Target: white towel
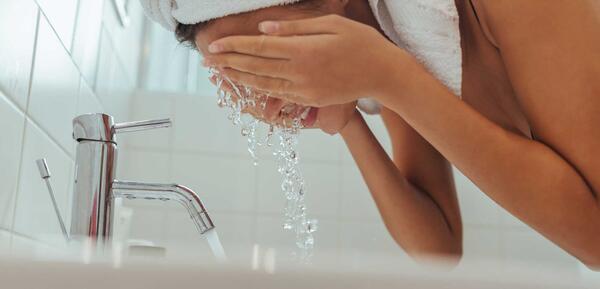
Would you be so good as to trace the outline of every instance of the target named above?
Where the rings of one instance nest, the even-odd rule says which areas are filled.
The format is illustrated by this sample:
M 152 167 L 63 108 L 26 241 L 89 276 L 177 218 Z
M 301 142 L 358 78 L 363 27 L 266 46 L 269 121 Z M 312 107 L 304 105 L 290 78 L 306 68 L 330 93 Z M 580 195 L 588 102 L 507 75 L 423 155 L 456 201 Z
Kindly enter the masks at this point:
M 413 55 L 437 78 L 443 83 L 455 94 L 460 97 L 462 84 L 462 59 L 461 38 L 459 26 L 459 15 L 454 0 L 368 0 L 381 27 L 390 39 Z
M 226 16 L 241 13 L 247 12 L 269 7 L 288 4 L 301 1 L 302 0 L 139 0 L 145 11 L 146 15 L 153 20 L 159 23 L 165 28 L 174 32 L 179 23 L 186 24 L 194 24 Z
M 461 39 L 459 25 L 459 15 L 454 0 L 369 0 L 372 9 L 382 29 L 391 40 L 414 56 L 427 68 L 429 72 L 444 84 L 457 96 L 461 98 L 462 80 L 462 58 Z M 359 100 L 359 108 L 369 114 L 376 114 L 380 112 L 380 105 L 374 100 L 369 98 Z

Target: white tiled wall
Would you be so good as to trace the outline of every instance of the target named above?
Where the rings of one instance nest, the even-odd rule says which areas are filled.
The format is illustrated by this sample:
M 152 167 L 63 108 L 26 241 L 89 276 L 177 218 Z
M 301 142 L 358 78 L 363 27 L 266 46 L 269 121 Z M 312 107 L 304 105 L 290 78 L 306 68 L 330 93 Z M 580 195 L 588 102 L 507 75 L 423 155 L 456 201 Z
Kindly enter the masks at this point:
M 21 110 L 25 109 L 27 104 L 27 100 L 35 41 L 38 15 L 38 9 L 34 2 L 30 1 L 2 1 L 0 12 L 0 43 L 2 50 L 0 54 L 0 89 L 10 98 L 14 101 Z
M 73 32 L 75 28 L 75 23 L 77 16 L 77 7 L 79 0 L 35 0 L 41 8 L 41 10 L 46 17 L 52 24 L 53 29 L 66 48 L 70 50 L 73 38 Z
M 99 35 L 102 28 L 102 20 L 103 14 L 99 12 L 102 11 L 106 1 L 80 1 L 78 11 L 77 21 L 75 27 L 71 54 L 74 61 L 77 65 L 88 84 L 93 87 L 95 82 L 98 60 L 100 39 Z
M 0 141 L 0 161 L 3 167 L 0 184 L 0 220 L 0 228 L 7 229 L 11 228 L 14 211 L 15 194 L 17 186 L 18 176 L 20 164 L 20 159 L 22 147 L 24 121 L 25 119 L 23 113 L 0 92 L 0 115 L 4 123 L 12 125 L 5 125 L 5 131 Z
M 64 0 L 2 0 L 0 4 L 0 122 L 4 125 L 0 143 L 0 246 L 1 250 L 26 251 L 35 243 L 52 245 L 60 240 L 60 230 L 45 186 L 34 163 L 37 158 L 47 158 L 52 174 L 51 179 L 59 206 L 68 224 L 70 220 L 70 201 L 73 178 L 74 146 L 71 123 L 74 116 L 84 113 L 106 112 L 118 116 L 120 120 L 127 120 L 129 112 L 129 96 L 136 86 L 144 22 L 143 13 L 137 1 L 129 1 L 132 24 L 125 28 L 119 23 L 112 1 Z
M 72 128 L 68 125 L 76 115 L 80 75 L 69 54 L 56 36 L 48 21 L 43 16 L 39 21 L 37 42 L 31 87 L 29 97 L 29 104 L 27 110 L 28 115 L 53 138 L 71 155 L 73 154 L 73 142 L 71 138 Z M 60 108 L 60 113 L 55 110 Z

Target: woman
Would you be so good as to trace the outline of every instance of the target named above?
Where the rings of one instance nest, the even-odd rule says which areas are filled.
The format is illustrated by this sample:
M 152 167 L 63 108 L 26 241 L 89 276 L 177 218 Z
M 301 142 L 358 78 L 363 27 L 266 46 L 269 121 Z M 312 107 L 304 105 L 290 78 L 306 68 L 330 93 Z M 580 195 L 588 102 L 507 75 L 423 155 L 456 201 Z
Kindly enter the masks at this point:
M 263 113 L 266 120 L 277 121 L 279 108 L 289 102 L 315 107 L 304 123 L 342 136 L 360 169 L 390 233 L 400 246 L 415 258 L 440 255 L 458 259 L 462 251 L 462 232 L 459 208 L 449 163 L 453 164 L 498 204 L 590 267 L 600 267 L 600 206 L 597 194 L 600 190 L 600 73 L 600 3 L 594 0 L 514 1 L 448 0 L 394 0 L 224 1 L 244 3 L 265 1 L 295 4 L 255 9 L 240 8 L 226 15 L 209 15 L 203 19 L 187 19 L 180 14 L 203 4 L 185 5 L 191 0 L 176 0 L 172 13 L 179 39 L 193 43 L 205 57 L 205 66 L 215 67 L 235 82 L 275 94 Z M 371 97 L 381 105 L 381 114 L 393 144 L 393 159 L 386 155 L 353 104 L 362 97 Z M 427 29 L 411 34 L 411 27 L 405 20 L 413 15 L 402 12 L 411 7 L 420 11 L 416 21 L 429 20 L 432 39 L 441 35 L 440 47 L 417 41 Z M 431 10 L 455 12 L 460 20 L 458 62 L 452 46 L 452 13 L 432 14 Z

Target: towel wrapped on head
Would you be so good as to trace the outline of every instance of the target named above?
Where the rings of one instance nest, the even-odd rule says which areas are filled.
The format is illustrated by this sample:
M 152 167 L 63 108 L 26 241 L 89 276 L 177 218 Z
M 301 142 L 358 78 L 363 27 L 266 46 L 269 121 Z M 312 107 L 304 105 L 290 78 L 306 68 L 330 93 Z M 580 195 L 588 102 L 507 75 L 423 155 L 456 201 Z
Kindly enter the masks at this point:
M 461 38 L 459 26 L 459 15 L 454 0 L 369 0 L 370 6 L 382 29 L 391 40 L 412 54 L 437 78 L 460 97 L 462 84 L 462 59 Z M 258 10 L 264 8 L 295 3 L 303 0 L 140 0 L 148 17 L 157 22 L 170 31 L 175 31 L 178 24 L 195 24 L 231 15 Z M 366 98 L 359 101 L 358 106 L 362 111 L 371 114 L 380 113 L 381 105 L 374 100 Z
M 179 23 L 186 24 L 194 24 L 230 15 L 253 11 L 274 6 L 291 4 L 302 0 L 139 0 L 145 11 L 146 15 L 153 20 L 159 23 L 165 28 L 174 32 Z

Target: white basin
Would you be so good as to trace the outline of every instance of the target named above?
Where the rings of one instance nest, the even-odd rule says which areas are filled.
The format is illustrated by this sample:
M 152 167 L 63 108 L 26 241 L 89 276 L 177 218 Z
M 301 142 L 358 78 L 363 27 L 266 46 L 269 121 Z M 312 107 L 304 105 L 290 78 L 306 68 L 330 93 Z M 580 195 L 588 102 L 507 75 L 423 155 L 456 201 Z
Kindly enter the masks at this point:
M 351 256 L 341 256 L 322 251 L 312 264 L 305 264 L 275 250 L 257 245 L 249 252 L 245 249 L 227 248 L 228 262 L 219 263 L 208 250 L 205 256 L 196 256 L 192 259 L 169 259 L 158 257 L 133 257 L 124 259 L 117 256 L 109 256 L 101 259 L 90 258 L 89 253 L 63 251 L 50 255 L 43 249 L 25 259 L 17 256 L 0 261 L 0 277 L 2 288 L 99 288 L 212 288 L 250 289 L 293 288 L 319 288 L 328 289 L 345 288 L 462 288 L 549 288 L 600 288 L 600 282 L 587 279 L 578 274 L 548 270 L 538 265 L 526 264 L 498 267 L 492 262 L 474 262 L 464 263 L 452 270 L 439 266 L 417 265 L 410 261 L 389 256 L 376 256 L 357 260 Z

